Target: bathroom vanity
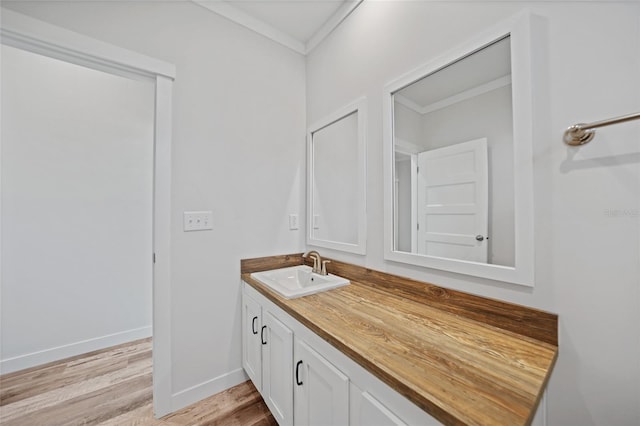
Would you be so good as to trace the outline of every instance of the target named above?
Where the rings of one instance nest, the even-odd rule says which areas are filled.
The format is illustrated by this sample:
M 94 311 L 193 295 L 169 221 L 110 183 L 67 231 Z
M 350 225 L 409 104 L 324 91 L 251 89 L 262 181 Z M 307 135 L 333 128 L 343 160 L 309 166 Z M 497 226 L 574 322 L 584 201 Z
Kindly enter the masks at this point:
M 304 264 L 301 254 L 245 260 L 241 261 L 242 287 L 243 367 L 261 394 L 279 424 L 388 425 L 418 424 L 515 425 L 531 424 L 557 357 L 557 315 L 517 305 L 471 295 L 337 261 L 329 263 L 329 272 L 350 280 L 349 285 L 296 299 L 286 299 L 251 277 L 251 273 Z

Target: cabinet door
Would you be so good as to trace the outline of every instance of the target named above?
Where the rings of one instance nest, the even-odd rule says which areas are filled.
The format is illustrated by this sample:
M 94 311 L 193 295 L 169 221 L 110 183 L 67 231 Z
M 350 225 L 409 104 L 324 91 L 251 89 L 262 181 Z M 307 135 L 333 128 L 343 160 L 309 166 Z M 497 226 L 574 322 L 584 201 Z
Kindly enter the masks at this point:
M 406 423 L 401 420 L 392 412 L 368 392 L 363 392 L 358 388 L 352 385 L 352 391 L 351 420 L 350 424 L 353 426 L 406 426 Z
M 295 405 L 294 416 L 296 425 L 349 425 L 349 379 L 333 365 L 314 350 L 303 341 L 296 339 L 295 344 Z
M 261 306 L 249 296 L 243 293 L 242 301 L 243 305 L 242 321 L 243 367 L 259 392 L 262 388 L 262 350 L 260 338 L 260 334 L 262 323 Z
M 263 362 L 262 369 L 263 373 L 262 390 L 262 395 L 273 416 L 280 426 L 293 424 L 293 332 L 268 312 L 263 312 L 263 318 L 264 323 L 261 329 Z

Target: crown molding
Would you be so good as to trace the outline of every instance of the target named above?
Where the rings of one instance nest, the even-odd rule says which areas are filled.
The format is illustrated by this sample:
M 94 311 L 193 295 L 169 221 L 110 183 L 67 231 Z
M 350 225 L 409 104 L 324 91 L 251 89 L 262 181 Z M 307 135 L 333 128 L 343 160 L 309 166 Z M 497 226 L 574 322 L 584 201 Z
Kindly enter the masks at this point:
M 305 44 L 274 27 L 260 20 L 255 18 L 226 2 L 218 0 L 214 1 L 194 0 L 190 0 L 194 3 L 249 29 L 274 41 L 303 55 L 306 54 Z
M 355 0 L 351 1 L 348 1 L 331 16 L 307 42 L 305 48 L 305 54 L 309 53 L 316 47 L 352 13 L 364 0 Z
M 421 110 L 422 112 L 423 107 L 406 97 L 400 94 L 394 94 L 393 96 L 393 100 L 398 103 L 406 107 L 419 114 L 422 114 Z
M 254 17 L 235 7 L 228 2 L 221 0 L 190 0 L 194 3 L 206 9 L 230 20 L 278 43 L 302 55 L 306 55 L 314 49 L 358 7 L 365 0 L 353 0 L 346 3 L 320 27 L 317 31 L 306 44 L 284 32 Z

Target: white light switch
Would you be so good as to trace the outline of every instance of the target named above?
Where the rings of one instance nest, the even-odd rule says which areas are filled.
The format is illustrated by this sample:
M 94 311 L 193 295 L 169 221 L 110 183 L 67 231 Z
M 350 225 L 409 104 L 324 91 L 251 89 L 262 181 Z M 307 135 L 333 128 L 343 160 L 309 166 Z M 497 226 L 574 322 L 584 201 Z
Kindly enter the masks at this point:
M 213 217 L 211 211 L 192 211 L 188 212 L 184 212 L 184 231 L 189 231 L 212 230 L 212 225 Z
M 318 229 L 320 228 L 319 224 L 320 220 L 320 216 L 316 214 L 314 215 L 313 216 L 313 229 Z
M 289 226 L 290 230 L 295 230 L 299 229 L 298 220 L 298 215 L 296 214 L 290 214 L 289 217 Z

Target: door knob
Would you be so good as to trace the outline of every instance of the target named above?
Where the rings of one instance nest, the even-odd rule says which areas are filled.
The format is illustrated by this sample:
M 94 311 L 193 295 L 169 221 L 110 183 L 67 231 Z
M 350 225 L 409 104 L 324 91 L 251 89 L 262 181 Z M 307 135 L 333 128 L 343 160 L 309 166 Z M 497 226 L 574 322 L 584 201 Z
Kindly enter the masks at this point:
M 486 238 L 484 236 L 480 235 L 476 235 L 475 239 L 478 241 L 482 241 Z

